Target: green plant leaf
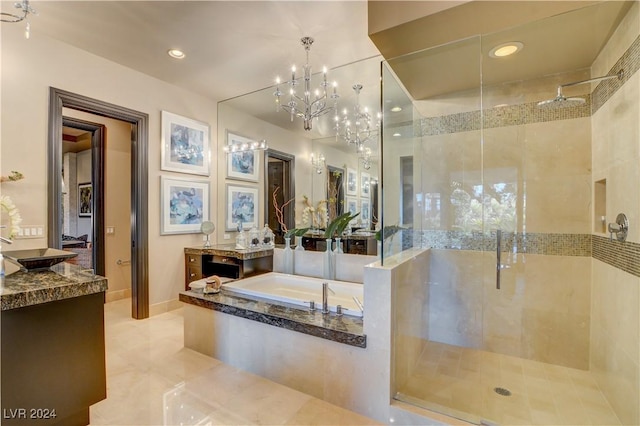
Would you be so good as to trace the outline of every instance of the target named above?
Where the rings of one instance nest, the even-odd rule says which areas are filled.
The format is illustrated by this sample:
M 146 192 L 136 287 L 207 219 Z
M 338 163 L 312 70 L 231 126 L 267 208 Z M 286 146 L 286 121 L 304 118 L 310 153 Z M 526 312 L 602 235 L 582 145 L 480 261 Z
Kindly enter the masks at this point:
M 348 212 L 344 213 L 333 220 L 327 227 L 324 234 L 325 238 L 331 238 L 335 235 L 340 236 L 344 231 L 349 223 L 356 217 L 360 214 L 359 212 L 352 215 Z
M 295 236 L 299 237 L 302 236 L 308 232 L 310 228 L 308 227 L 306 228 L 297 228 L 289 229 L 284 235 L 285 238 L 290 238 L 291 236 Z

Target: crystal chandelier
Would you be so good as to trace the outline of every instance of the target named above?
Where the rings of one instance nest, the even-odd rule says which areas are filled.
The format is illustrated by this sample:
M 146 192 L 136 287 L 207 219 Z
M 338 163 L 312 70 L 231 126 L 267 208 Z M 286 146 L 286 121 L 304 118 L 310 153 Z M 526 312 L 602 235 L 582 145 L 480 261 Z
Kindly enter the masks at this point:
M 0 22 L 17 23 L 22 21 L 26 19 L 29 14 L 37 15 L 36 11 L 30 5 L 28 0 L 21 0 L 23 1 L 14 3 L 14 7 L 20 11 L 14 14 L 5 12 L 0 12 Z M 28 39 L 30 36 L 30 24 L 27 20 L 25 31 L 25 37 Z
M 351 116 L 346 108 L 341 119 L 336 113 L 335 119 L 336 141 L 340 136 L 350 145 L 355 145 L 357 153 L 362 153 L 365 143 L 377 136 L 380 123 L 380 114 L 377 115 L 377 121 L 372 128 L 372 119 L 371 115 L 366 107 L 364 109 L 360 106 L 359 99 L 359 94 L 363 87 L 361 84 L 354 84 L 352 87 L 356 94 L 356 102 Z
M 314 39 L 310 37 L 302 37 L 301 42 L 305 49 L 306 53 L 306 62 L 304 66 L 302 77 L 296 78 L 296 69 L 295 64 L 292 68 L 291 73 L 291 80 L 286 83 L 290 86 L 289 93 L 289 102 L 282 103 L 281 98 L 284 94 L 280 89 L 280 78 L 276 78 L 276 90 L 274 94 L 278 111 L 282 108 L 290 114 L 292 123 L 295 116 L 303 119 L 304 123 L 304 130 L 309 131 L 312 127 L 312 120 L 325 114 L 337 108 L 337 100 L 339 96 L 337 93 L 337 85 L 334 81 L 332 93 L 329 95 L 327 91 L 327 73 L 326 66 L 323 70 L 323 79 L 319 89 L 316 89 L 312 96 L 311 89 L 311 67 L 309 64 L 309 52 Z M 302 83 L 302 92 L 300 95 L 296 90 L 296 86 Z M 329 99 L 333 99 L 333 105 L 326 105 Z

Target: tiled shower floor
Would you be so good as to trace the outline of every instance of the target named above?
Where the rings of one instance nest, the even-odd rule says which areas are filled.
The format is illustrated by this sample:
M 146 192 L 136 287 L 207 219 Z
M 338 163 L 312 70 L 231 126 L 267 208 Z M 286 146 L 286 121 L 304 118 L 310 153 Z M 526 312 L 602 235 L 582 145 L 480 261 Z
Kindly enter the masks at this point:
M 397 398 L 406 402 L 476 423 L 484 422 L 508 425 L 620 425 L 619 420 L 589 372 L 498 354 L 433 342 L 429 342 L 419 361 L 413 374 L 399 390 Z M 508 389 L 512 396 L 501 396 L 493 390 L 498 387 Z

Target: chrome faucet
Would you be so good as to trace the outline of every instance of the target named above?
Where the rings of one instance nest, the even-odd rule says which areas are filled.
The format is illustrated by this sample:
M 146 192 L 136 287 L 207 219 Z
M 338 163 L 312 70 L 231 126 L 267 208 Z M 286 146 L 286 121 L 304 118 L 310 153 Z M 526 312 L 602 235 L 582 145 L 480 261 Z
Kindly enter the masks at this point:
M 321 313 L 323 314 L 327 314 L 329 313 L 328 302 L 328 293 L 330 292 L 335 295 L 335 293 L 329 286 L 328 282 L 323 282 L 322 286 L 322 308 Z
M 327 282 L 323 282 L 322 286 L 322 308 L 321 312 L 324 314 L 328 314 L 329 313 L 328 306 L 328 292 L 329 286 Z

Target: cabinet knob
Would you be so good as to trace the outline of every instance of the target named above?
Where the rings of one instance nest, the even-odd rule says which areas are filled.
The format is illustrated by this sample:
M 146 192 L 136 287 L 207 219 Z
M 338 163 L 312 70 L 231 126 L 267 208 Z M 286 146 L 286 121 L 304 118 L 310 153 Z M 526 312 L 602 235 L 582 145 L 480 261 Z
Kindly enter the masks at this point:
M 191 262 L 195 262 L 195 258 L 190 257 L 189 260 Z
M 195 273 L 191 273 L 190 276 L 190 277 L 194 277 L 196 274 Z

